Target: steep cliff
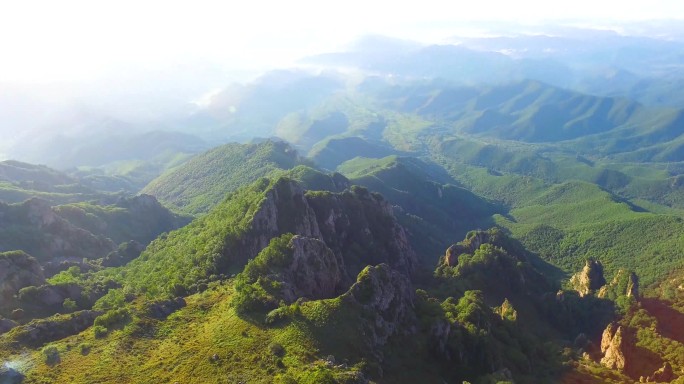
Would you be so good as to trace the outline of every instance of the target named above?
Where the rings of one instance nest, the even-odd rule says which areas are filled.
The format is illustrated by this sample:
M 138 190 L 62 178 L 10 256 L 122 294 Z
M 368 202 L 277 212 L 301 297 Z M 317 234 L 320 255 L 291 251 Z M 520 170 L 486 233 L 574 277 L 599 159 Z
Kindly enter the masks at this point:
M 630 352 L 632 339 L 630 333 L 622 326 L 612 323 L 604 330 L 601 340 L 600 348 L 603 355 L 601 359 L 601 364 L 611 369 L 615 369 L 624 370 L 631 362 L 632 356 Z
M 360 306 L 364 322 L 364 334 L 366 341 L 372 349 L 385 345 L 389 337 L 399 334 L 411 334 L 416 332 L 416 318 L 414 310 L 414 290 L 410 281 L 407 276 L 391 268 L 386 263 L 375 266 L 368 266 L 360 273 L 357 280 L 341 298 L 354 306 Z
M 385 263 L 410 276 L 416 264 L 416 256 L 408 242 L 406 232 L 397 222 L 388 203 L 380 196 L 358 187 L 339 193 L 305 191 L 299 183 L 288 178 L 283 177 L 273 180 L 263 179 L 231 195 L 207 215 L 194 221 L 188 226 L 154 241 L 142 255 L 130 265 L 123 279 L 153 295 L 185 289 L 196 290 L 199 282 L 214 279 L 219 276 L 238 272 L 275 238 L 288 233 L 318 240 L 330 250 L 335 257 L 343 287 L 349 287 L 356 276 L 365 266 Z M 165 271 L 163 280 L 155 269 Z M 309 240 L 296 240 L 300 242 L 314 244 Z

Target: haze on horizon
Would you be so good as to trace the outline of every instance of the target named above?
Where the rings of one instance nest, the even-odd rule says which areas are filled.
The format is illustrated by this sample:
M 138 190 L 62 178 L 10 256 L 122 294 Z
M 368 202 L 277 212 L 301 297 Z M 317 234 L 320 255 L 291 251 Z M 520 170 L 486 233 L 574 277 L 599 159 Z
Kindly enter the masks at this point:
M 684 19 L 684 3 L 672 0 L 638 1 L 580 1 L 558 3 L 536 0 L 523 0 L 515 3 L 489 0 L 459 4 L 433 0 L 410 3 L 353 0 L 335 6 L 311 0 L 280 2 L 259 0 L 234 4 L 217 1 L 138 1 L 130 0 L 98 2 L 81 0 L 49 1 L 30 1 L 4 2 L 0 5 L 0 133 L 7 137 L 0 144 L 0 159 L 13 142 L 45 132 L 62 133 L 74 126 L 82 132 L 90 132 L 81 115 L 115 119 L 142 125 L 146 129 L 159 129 L 167 121 L 187 116 L 204 99 L 234 82 L 247 82 L 267 70 L 292 67 L 303 57 L 319 53 L 340 51 L 364 35 L 379 35 L 411 40 L 425 44 L 454 43 L 454 36 L 501 34 L 524 31 L 529 27 L 562 25 L 614 30 L 620 33 L 684 39 L 684 30 L 676 21 Z
M 242 2 L 237 5 L 216 1 L 181 2 L 134 1 L 100 2 L 68 0 L 59 2 L 43 1 L 4 2 L 0 7 L 0 45 L 3 49 L 3 58 L 0 62 L 0 83 L 38 83 L 90 81 L 128 71 L 168 70 L 176 66 L 197 65 L 243 71 L 250 71 L 284 66 L 305 55 L 335 49 L 362 35 L 377 34 L 435 43 L 455 34 L 472 32 L 473 22 L 534 24 L 563 22 L 605 28 L 628 22 L 663 19 L 684 19 L 684 3 L 672 0 L 638 1 L 594 1 L 584 0 L 560 3 L 535 0 L 525 0 L 516 2 L 490 1 L 469 2 L 461 4 L 430 0 L 407 4 L 387 1 L 365 2 L 354 0 L 336 6 L 310 0 L 301 0 L 286 2 L 258 1 Z

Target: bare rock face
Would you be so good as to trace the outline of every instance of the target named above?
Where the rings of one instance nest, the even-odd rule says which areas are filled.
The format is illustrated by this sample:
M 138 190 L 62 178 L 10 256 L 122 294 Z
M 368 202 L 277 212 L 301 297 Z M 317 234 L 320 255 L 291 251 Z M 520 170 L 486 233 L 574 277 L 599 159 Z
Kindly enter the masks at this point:
M 449 362 L 452 358 L 451 353 L 448 347 L 448 341 L 452 331 L 451 323 L 445 319 L 441 319 L 435 322 L 431 325 L 429 334 L 431 346 L 435 353 Z
M 315 212 L 323 240 L 334 253 L 344 256 L 348 281 L 353 283 L 353 278 L 367 265 L 376 265 L 384 263 L 408 276 L 411 275 L 417 264 L 417 257 L 410 245 L 406 231 L 396 220 L 391 205 L 379 195 L 372 193 L 361 187 L 354 187 L 349 191 L 337 194 L 329 193 L 307 195 L 308 202 Z
M 45 283 L 45 279 L 42 268 L 36 259 L 29 255 L 21 251 L 8 252 L 0 253 L 0 307 L 2 307 L 2 303 L 10 303 L 17 292 L 23 287 L 41 285 Z
M 356 275 L 367 265 L 374 265 L 385 263 L 407 275 L 411 274 L 417 264 L 417 257 L 410 245 L 406 231 L 396 220 L 391 206 L 381 196 L 373 194 L 362 188 L 357 188 L 341 193 L 321 193 L 307 194 L 297 182 L 281 177 L 265 195 L 253 217 L 249 233 L 242 238 L 240 246 L 231 251 L 242 262 L 254 257 L 269 244 L 270 239 L 286 233 L 291 233 L 307 238 L 320 240 L 335 255 L 340 273 L 347 287 L 352 284 Z
M 597 296 L 601 298 L 610 298 L 624 295 L 628 297 L 639 297 L 639 284 L 637 275 L 633 272 L 622 269 L 619 269 L 610 284 L 603 286 L 598 292 Z
M 371 346 L 381 346 L 385 344 L 388 338 L 401 332 L 411 333 L 414 329 L 413 324 L 415 320 L 414 305 L 413 307 L 414 292 L 409 279 L 404 275 L 384 264 L 374 266 L 368 266 L 360 273 L 356 283 L 341 297 L 345 300 L 361 306 L 364 313 L 371 317 L 370 328 L 366 335 Z
M 604 355 L 600 362 L 604 366 L 610 369 L 614 369 L 623 370 L 627 369 L 630 361 L 631 339 L 629 332 L 623 327 L 611 322 L 603 332 L 601 343 L 601 351 Z
M 283 290 L 283 296 L 286 302 L 293 302 L 302 297 L 314 300 L 334 297 L 339 285 L 342 281 L 342 271 L 340 267 L 340 263 L 334 253 L 320 240 L 296 235 L 291 239 L 290 244 L 293 250 L 292 263 L 282 272 Z
M 60 306 L 66 298 L 74 299 L 75 300 L 80 298 L 83 290 L 83 288 L 77 284 L 69 283 L 70 284 L 53 285 L 45 284 L 38 287 L 31 287 L 30 289 L 22 290 L 19 296 L 19 300 L 22 304 L 35 305 L 45 307 L 49 307 Z
M 629 282 L 627 286 L 627 291 L 626 293 L 627 297 L 638 297 L 639 295 L 639 290 L 638 279 L 634 273 L 632 272 L 630 276 Z
M 260 203 L 253 217 L 249 234 L 243 237 L 241 246 L 235 254 L 244 262 L 248 259 L 254 257 L 269 244 L 270 239 L 288 232 L 312 238 L 322 239 L 315 214 L 305 198 L 304 191 L 298 183 L 287 179 L 280 179 L 273 188 L 266 192 L 266 196 Z
M 604 277 L 602 264 L 596 260 L 587 260 L 582 271 L 572 276 L 570 280 L 570 284 L 582 297 L 593 293 L 598 290 L 606 284 L 606 281 Z

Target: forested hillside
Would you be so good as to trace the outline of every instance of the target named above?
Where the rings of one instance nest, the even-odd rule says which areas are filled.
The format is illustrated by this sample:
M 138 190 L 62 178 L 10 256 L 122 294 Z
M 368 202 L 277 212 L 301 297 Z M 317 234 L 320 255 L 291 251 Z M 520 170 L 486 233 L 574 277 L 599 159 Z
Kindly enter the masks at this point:
M 675 383 L 684 381 L 684 105 L 675 84 L 682 84 L 684 45 L 676 38 L 637 37 L 592 29 L 531 26 L 523 33 L 489 37 L 457 36 L 433 45 L 376 36 L 363 38 L 345 48 L 300 59 L 298 68 L 270 71 L 235 84 L 222 77 L 221 88 L 199 90 L 157 121 L 150 115 L 134 124 L 95 111 L 52 122 L 52 134 L 17 136 L 4 152 L 20 160 L 0 161 L 0 384 L 31 383 L 441 383 Z

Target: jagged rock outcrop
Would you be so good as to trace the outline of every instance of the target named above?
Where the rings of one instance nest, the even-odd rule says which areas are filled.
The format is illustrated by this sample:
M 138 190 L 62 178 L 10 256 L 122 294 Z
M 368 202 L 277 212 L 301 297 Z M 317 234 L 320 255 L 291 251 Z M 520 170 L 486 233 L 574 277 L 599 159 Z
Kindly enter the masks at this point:
M 26 208 L 26 215 L 30 223 L 40 228 L 50 225 L 57 221 L 58 217 L 52 210 L 50 203 L 45 200 L 37 198 L 33 198 L 26 201 L 24 205 Z
M 619 269 L 610 284 L 604 286 L 598 291 L 597 296 L 600 298 L 609 298 L 613 299 L 620 296 L 635 297 L 635 298 L 639 297 L 639 284 L 637 275 L 633 272 L 622 269 Z
M 271 239 L 287 232 L 311 238 L 322 238 L 315 216 L 304 195 L 304 191 L 298 183 L 288 179 L 280 179 L 275 184 L 265 195 L 253 216 L 247 235 L 242 237 L 239 246 L 231 251 L 236 262 L 243 263 L 255 256 L 268 245 Z
M 320 240 L 296 235 L 289 241 L 293 251 L 291 264 L 281 272 L 283 285 L 282 291 L 284 300 L 291 303 L 302 297 L 314 300 L 333 297 L 336 293 L 343 278 L 340 262 L 332 251 Z
M 79 333 L 88 328 L 93 324 L 96 317 L 103 313 L 98 311 L 85 310 L 66 315 L 56 315 L 47 319 L 34 320 L 25 325 L 17 327 L 8 334 L 12 340 L 32 347 L 36 347 L 52 341 L 59 340 L 72 335 Z
M 361 306 L 365 318 L 369 320 L 365 335 L 369 345 L 375 347 L 384 345 L 389 337 L 401 333 L 408 333 L 415 332 L 414 294 L 412 286 L 407 276 L 393 269 L 386 264 L 382 264 L 375 266 L 367 266 L 359 275 L 357 281 L 342 297 L 345 302 Z
M 396 220 L 392 207 L 382 196 L 368 191 L 364 188 L 354 186 L 351 190 L 336 194 L 332 193 L 316 193 L 307 195 L 308 202 L 314 210 L 325 243 L 336 253 L 344 256 L 345 267 L 350 281 L 366 266 L 384 263 L 410 277 L 417 264 L 417 257 L 410 245 L 406 231 Z
M 64 301 L 68 299 L 72 300 L 85 307 L 92 305 L 98 299 L 106 294 L 111 289 L 120 287 L 118 284 L 111 280 L 104 284 L 98 284 L 86 290 L 81 286 L 75 283 L 71 283 L 55 285 L 46 284 L 38 287 L 32 286 L 26 287 L 21 290 L 18 295 L 18 304 L 26 311 L 26 315 L 31 318 L 47 316 L 59 312 L 63 312 L 66 310 L 63 306 Z
M 632 340 L 632 336 L 629 330 L 622 326 L 611 322 L 603 332 L 600 346 L 603 356 L 600 362 L 604 366 L 610 369 L 627 370 L 631 362 L 633 345 Z
M 451 245 L 446 251 L 445 258 L 445 262 L 447 265 L 452 267 L 458 265 L 458 258 L 461 254 L 466 253 L 471 254 L 475 252 L 482 244 L 490 242 L 491 233 L 484 231 L 474 231 L 469 233 L 467 237 L 461 242 Z
M 626 296 L 629 297 L 639 297 L 639 286 L 638 279 L 635 273 L 631 272 L 629 276 L 629 279 L 626 292 Z
M 603 272 L 603 267 L 600 261 L 595 260 L 587 260 L 583 269 L 579 272 L 571 277 L 570 282 L 571 287 L 575 290 L 582 296 L 594 293 L 606 284 Z
M 13 297 L 21 288 L 29 286 L 41 285 L 45 283 L 45 277 L 42 268 L 36 259 L 22 251 L 0 252 L 0 307 L 13 302 Z
M 517 312 L 514 308 L 510 301 L 506 298 L 502 304 L 497 310 L 497 312 L 501 317 L 502 320 L 508 320 L 515 321 L 517 318 Z
M 310 194 L 305 192 L 298 182 L 288 179 L 278 179 L 260 203 L 253 217 L 250 230 L 242 239 L 239 247 L 234 248 L 231 252 L 241 263 L 256 256 L 260 250 L 266 247 L 271 239 L 285 233 L 291 233 L 305 237 L 321 240 L 335 255 L 343 278 L 349 285 L 364 266 L 385 263 L 407 275 L 411 274 L 417 263 L 417 258 L 409 243 L 406 232 L 393 215 L 392 207 L 380 196 L 369 192 L 363 188 L 356 187 L 342 193 L 318 192 Z

